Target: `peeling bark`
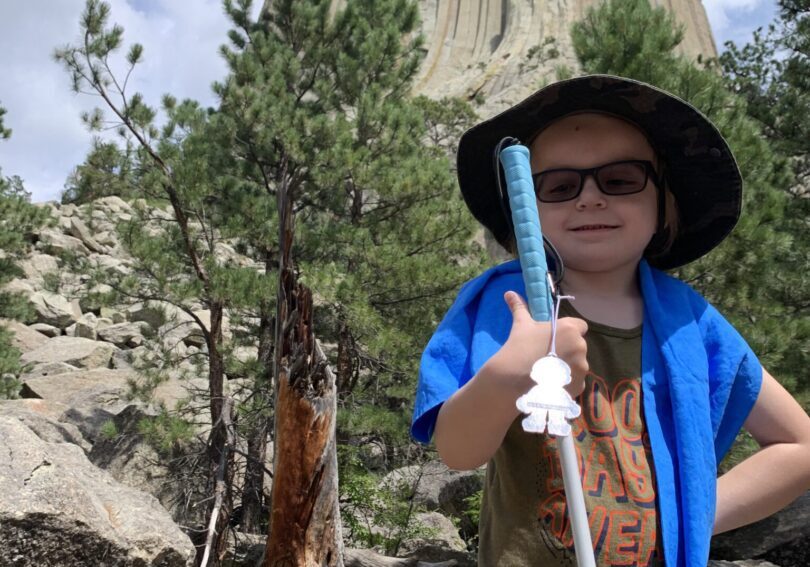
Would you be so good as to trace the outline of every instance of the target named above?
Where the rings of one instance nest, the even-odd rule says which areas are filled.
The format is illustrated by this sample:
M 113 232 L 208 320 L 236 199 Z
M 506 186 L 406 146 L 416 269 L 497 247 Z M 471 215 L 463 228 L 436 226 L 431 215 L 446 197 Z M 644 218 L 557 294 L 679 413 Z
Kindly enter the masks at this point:
M 312 292 L 298 282 L 292 259 L 294 232 L 293 198 L 289 182 L 286 159 L 282 158 L 277 195 L 279 218 L 279 281 L 276 318 L 274 369 L 275 387 L 275 446 L 269 534 L 263 561 L 264 567 L 320 566 L 343 567 L 335 431 L 336 421 L 336 398 L 335 377 L 329 368 L 325 357 L 315 339 L 312 326 Z

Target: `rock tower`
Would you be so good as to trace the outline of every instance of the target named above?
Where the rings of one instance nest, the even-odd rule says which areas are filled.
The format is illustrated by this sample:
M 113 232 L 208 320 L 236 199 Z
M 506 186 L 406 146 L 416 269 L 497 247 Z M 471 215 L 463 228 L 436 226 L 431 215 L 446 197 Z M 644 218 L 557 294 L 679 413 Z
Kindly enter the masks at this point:
M 459 96 L 483 95 L 486 103 L 479 111 L 484 118 L 527 96 L 549 77 L 555 65 L 564 64 L 575 69 L 576 63 L 570 38 L 570 25 L 583 17 L 587 9 L 601 0 L 419 0 L 427 53 L 415 85 L 415 92 L 437 98 L 448 95 Z M 654 5 L 666 7 L 686 29 L 681 49 L 686 56 L 716 56 L 717 52 L 704 8 L 700 0 L 651 0 Z M 559 55 L 555 60 L 526 69 L 527 54 L 550 37 L 554 38 Z

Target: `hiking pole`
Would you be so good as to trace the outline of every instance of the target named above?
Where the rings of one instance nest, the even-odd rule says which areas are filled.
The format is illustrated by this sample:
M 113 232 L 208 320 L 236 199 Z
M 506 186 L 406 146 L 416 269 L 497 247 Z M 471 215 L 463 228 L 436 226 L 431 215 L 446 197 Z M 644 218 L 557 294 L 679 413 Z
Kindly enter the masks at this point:
M 554 311 L 546 257 L 529 161 L 529 150 L 514 139 L 503 139 L 499 145 L 498 157 L 503 167 L 516 242 L 525 285 L 528 305 L 532 318 L 537 321 L 557 320 Z M 568 512 L 578 567 L 595 567 L 592 543 L 572 433 L 566 435 L 557 435 L 556 440 L 560 458 Z

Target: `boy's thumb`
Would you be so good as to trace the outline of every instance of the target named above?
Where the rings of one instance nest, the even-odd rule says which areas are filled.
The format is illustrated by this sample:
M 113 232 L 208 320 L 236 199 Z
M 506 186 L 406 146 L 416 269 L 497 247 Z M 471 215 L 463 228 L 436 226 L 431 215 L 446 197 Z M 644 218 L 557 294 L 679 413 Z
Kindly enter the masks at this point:
M 513 291 L 507 291 L 504 296 L 504 298 L 512 314 L 514 321 L 524 317 L 530 317 L 530 314 L 528 310 L 528 306 L 524 299 L 517 293 Z

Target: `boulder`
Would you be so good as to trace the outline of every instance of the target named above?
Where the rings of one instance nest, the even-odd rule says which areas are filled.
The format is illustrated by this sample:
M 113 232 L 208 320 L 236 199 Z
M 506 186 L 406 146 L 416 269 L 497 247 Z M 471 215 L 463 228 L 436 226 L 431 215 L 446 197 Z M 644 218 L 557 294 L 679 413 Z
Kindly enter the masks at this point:
M 82 293 L 79 299 L 80 307 L 84 313 L 90 312 L 99 313 L 103 307 L 103 300 L 102 295 L 108 294 L 113 291 L 112 287 L 106 284 L 98 284 L 89 289 L 86 293 Z
M 198 505 L 207 499 L 204 467 L 189 467 L 185 464 L 206 453 L 204 443 L 197 441 L 171 449 L 171 455 L 161 455 L 139 432 L 139 423 L 143 418 L 153 417 L 156 413 L 139 404 L 130 404 L 111 419 L 118 434 L 114 437 L 101 436 L 94 444 L 88 456 L 92 463 L 111 474 L 118 482 L 145 492 L 155 497 L 171 515 L 174 521 L 182 525 L 199 525 L 204 524 L 206 505 Z
M 20 351 L 24 353 L 35 349 L 43 345 L 49 339 L 46 335 L 17 321 L 6 319 L 0 319 L 0 325 L 9 330 L 12 334 L 11 344 Z
M 80 319 L 73 325 L 66 330 L 67 335 L 77 337 L 86 338 L 94 341 L 98 339 L 97 329 L 98 321 L 95 315 L 91 312 L 87 313 L 84 313 Z
M 142 345 L 144 338 L 142 334 L 150 329 L 149 323 L 143 322 L 126 322 L 111 325 L 98 329 L 98 336 L 101 340 L 112 343 L 119 347 L 136 347 Z
M 61 403 L 68 407 L 60 420 L 72 423 L 77 426 L 85 438 L 94 443 L 102 436 L 101 431 L 105 423 L 113 418 L 130 403 L 126 398 L 129 392 L 129 381 L 138 378 L 134 372 L 125 370 L 93 369 L 55 375 L 29 378 L 24 379 L 20 394 L 24 398 L 37 398 Z
M 35 246 L 39 250 L 56 253 L 78 253 L 85 256 L 89 255 L 90 251 L 80 239 L 74 237 L 52 229 L 47 228 L 40 231 L 40 239 Z
M 97 199 L 93 202 L 94 208 L 111 213 L 120 213 L 125 211 L 128 212 L 132 210 L 132 207 L 124 200 L 117 196 L 108 196 Z
M 62 205 L 59 209 L 59 216 L 67 218 L 78 215 L 79 209 L 75 204 L 69 203 Z
M 344 551 L 344 567 L 459 567 L 467 564 L 462 564 L 454 560 L 443 561 L 437 563 L 422 561 L 414 557 L 407 558 L 389 557 L 381 555 L 374 551 L 369 549 L 356 549 L 346 548 Z
M 188 537 L 172 521 L 169 515 L 154 497 L 118 483 L 107 473 L 93 466 L 79 446 L 68 443 L 55 443 L 42 440 L 18 418 L 0 414 L 0 454 L 13 456 L 0 465 L 0 548 L 8 564 L 23 567 L 85 565 L 191 567 L 195 551 Z
M 482 490 L 484 474 L 483 470 L 471 471 L 458 471 L 452 470 L 442 463 L 437 461 L 430 461 L 421 465 L 414 465 L 397 469 L 386 475 L 382 481 L 382 485 L 390 489 L 398 487 L 415 491 L 413 497 L 416 504 L 424 506 L 428 511 L 439 511 L 459 517 L 463 517 L 467 508 L 464 500 Z
M 34 252 L 28 257 L 19 262 L 19 264 L 28 279 L 35 279 L 42 280 L 43 276 L 48 273 L 57 272 L 59 268 L 58 260 L 55 257 L 45 254 Z
M 101 245 L 94 239 L 90 230 L 79 218 L 74 216 L 70 218 L 70 234 L 81 241 L 87 248 L 93 252 L 102 253 L 107 249 Z
M 103 268 L 109 271 L 113 271 L 123 275 L 128 275 L 131 271 L 127 261 L 107 254 L 95 254 L 90 257 L 91 261 L 99 268 Z
M 58 402 L 37 399 L 0 400 L 0 415 L 17 418 L 42 440 L 51 443 L 71 443 L 80 447 L 87 453 L 91 448 L 90 444 L 86 441 L 77 427 L 70 423 L 60 421 L 68 407 Z
M 59 374 L 63 374 L 77 371 L 76 367 L 70 365 L 63 362 L 48 362 L 31 365 L 21 377 L 25 379 L 43 376 L 50 376 Z
M 787 544 L 795 540 L 810 539 L 810 491 L 806 493 L 784 509 L 760 521 L 713 537 L 711 548 L 711 556 L 716 559 L 735 560 L 757 557 Z
M 23 354 L 22 361 L 33 363 L 63 362 L 79 368 L 108 368 L 113 354 L 117 348 L 110 344 L 79 337 L 60 336 L 49 339 L 35 350 Z
M 52 325 L 49 325 L 45 323 L 36 323 L 28 326 L 30 328 L 50 338 L 51 337 L 59 336 L 63 333 L 61 329 Z
M 143 321 L 147 323 L 154 329 L 158 329 L 168 322 L 183 322 L 192 320 L 190 316 L 173 305 L 167 302 L 159 301 L 149 301 L 142 303 L 138 303 L 129 307 L 126 311 L 129 320 L 134 322 Z
M 19 294 L 26 296 L 30 296 L 34 294 L 36 290 L 32 283 L 28 280 L 18 278 L 14 278 L 0 287 L 0 290 L 10 293 Z
M 36 312 L 36 322 L 51 325 L 63 329 L 76 322 L 81 316 L 81 310 L 77 300 L 70 301 L 60 295 L 47 291 L 43 290 L 32 293 L 29 298 Z
M 428 561 L 439 562 L 451 560 L 456 560 L 458 565 L 475 565 L 475 557 L 466 550 L 466 544 L 460 537 L 458 528 L 445 516 L 436 512 L 418 513 L 413 520 L 421 527 L 424 534 L 402 542 L 399 552 L 403 556 L 417 558 L 421 561 Z

